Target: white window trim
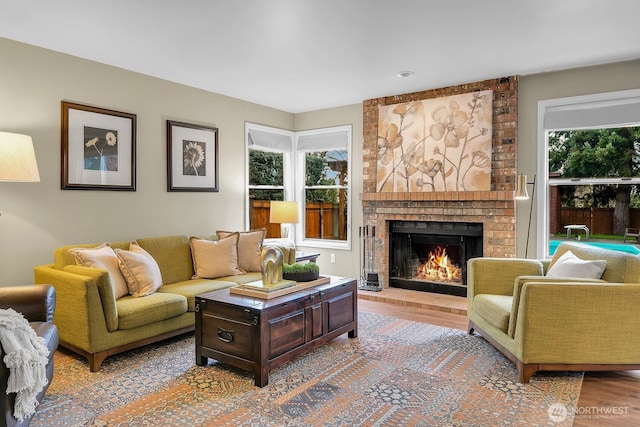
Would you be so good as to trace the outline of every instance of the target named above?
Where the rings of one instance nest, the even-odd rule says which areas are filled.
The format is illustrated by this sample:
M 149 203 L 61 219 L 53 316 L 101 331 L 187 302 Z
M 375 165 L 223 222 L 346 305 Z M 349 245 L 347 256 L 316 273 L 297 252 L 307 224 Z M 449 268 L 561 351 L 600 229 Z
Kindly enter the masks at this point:
M 305 164 L 305 155 L 307 151 L 297 151 L 299 138 L 310 135 L 316 135 L 339 132 L 346 132 L 348 140 L 346 148 L 348 154 L 348 158 L 347 162 L 349 174 L 349 179 L 346 187 L 348 196 L 347 207 L 347 237 L 346 241 L 315 239 L 307 238 L 303 237 L 305 228 L 305 214 L 303 205 L 299 203 L 299 216 L 302 220 L 295 226 L 296 245 L 300 246 L 332 249 L 351 250 L 351 234 L 352 202 L 353 198 L 352 189 L 352 125 L 346 125 L 296 132 L 295 137 L 296 159 L 295 164 L 301 166 Z M 295 172 L 296 192 L 296 200 L 305 200 L 305 172 L 304 167 L 298 167 Z M 343 187 L 322 186 L 323 189 L 330 188 L 341 188 Z
M 577 128 L 573 121 L 577 117 L 571 113 L 578 114 L 603 108 L 609 108 L 614 109 L 622 107 L 637 108 L 640 104 L 640 89 L 627 90 L 538 101 L 538 114 L 537 137 L 538 152 L 536 169 L 537 181 L 539 187 L 536 192 L 537 215 L 536 252 L 537 259 L 548 257 L 549 237 L 549 197 L 548 144 L 547 131 L 585 128 L 623 127 L 637 122 L 629 122 L 627 118 L 607 118 L 603 121 L 591 115 L 587 120 L 595 120 L 589 124 L 583 120 Z M 566 116 L 566 120 L 556 120 L 553 127 L 546 128 L 545 123 L 545 117 L 560 112 Z M 580 179 L 579 184 L 588 183 L 588 179 Z M 635 182 L 635 178 L 631 180 L 625 178 L 624 183 Z M 562 124 L 573 122 L 568 128 Z

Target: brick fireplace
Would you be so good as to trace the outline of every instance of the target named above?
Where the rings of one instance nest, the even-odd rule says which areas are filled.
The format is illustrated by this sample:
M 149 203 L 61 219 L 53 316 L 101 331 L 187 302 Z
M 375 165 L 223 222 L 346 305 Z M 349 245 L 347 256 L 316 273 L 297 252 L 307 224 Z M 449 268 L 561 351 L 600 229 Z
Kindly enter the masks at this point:
M 389 286 L 389 223 L 395 221 L 460 222 L 482 224 L 482 257 L 516 257 L 515 204 L 513 197 L 515 188 L 517 145 L 517 111 L 518 103 L 517 86 L 518 80 L 516 76 L 512 76 L 433 90 L 368 100 L 363 103 L 364 140 L 363 145 L 363 193 L 361 197 L 364 225 L 376 226 L 377 233 L 375 239 L 378 256 L 375 266 L 385 288 Z M 378 145 L 378 106 L 390 105 L 424 99 L 442 97 L 488 89 L 493 90 L 493 130 L 491 148 L 491 189 L 487 191 L 384 192 L 376 192 L 376 184 Z

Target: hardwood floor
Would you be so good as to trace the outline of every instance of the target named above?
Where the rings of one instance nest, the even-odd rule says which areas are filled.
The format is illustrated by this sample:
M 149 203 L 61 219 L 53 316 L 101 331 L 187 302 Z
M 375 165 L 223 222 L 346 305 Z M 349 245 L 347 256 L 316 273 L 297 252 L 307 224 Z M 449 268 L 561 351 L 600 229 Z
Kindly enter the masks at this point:
M 640 425 L 640 371 L 613 371 L 611 372 L 586 372 L 584 378 L 574 423 L 575 427 L 609 426 L 616 427 Z M 428 323 L 463 330 L 467 330 L 466 307 L 466 298 L 397 289 L 386 289 L 381 292 L 360 291 L 358 300 L 359 310 L 387 315 L 409 320 Z

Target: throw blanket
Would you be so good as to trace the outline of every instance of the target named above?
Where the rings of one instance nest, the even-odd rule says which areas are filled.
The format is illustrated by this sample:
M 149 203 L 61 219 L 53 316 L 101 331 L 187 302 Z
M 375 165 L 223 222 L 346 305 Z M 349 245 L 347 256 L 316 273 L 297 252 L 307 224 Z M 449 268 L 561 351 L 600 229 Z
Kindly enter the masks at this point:
M 20 421 L 34 414 L 37 404 L 36 395 L 47 385 L 46 370 L 49 352 L 42 337 L 38 337 L 22 314 L 10 309 L 0 309 L 0 343 L 5 353 L 4 361 L 10 372 L 7 388 L 7 394 L 16 393 L 13 416 Z

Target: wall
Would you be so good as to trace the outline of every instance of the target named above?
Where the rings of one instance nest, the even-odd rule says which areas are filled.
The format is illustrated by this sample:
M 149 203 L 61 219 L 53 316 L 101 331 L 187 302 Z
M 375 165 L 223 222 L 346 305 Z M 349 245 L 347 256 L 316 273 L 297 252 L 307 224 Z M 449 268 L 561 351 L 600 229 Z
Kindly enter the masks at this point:
M 317 261 L 323 274 L 331 274 L 352 277 L 359 277 L 359 254 L 357 230 L 362 223 L 362 212 L 360 196 L 362 192 L 362 149 L 363 145 L 362 112 L 362 104 L 356 104 L 347 106 L 299 114 L 295 115 L 294 127 L 296 131 L 300 131 L 342 125 L 352 125 L 352 142 L 350 178 L 351 182 L 351 222 L 350 226 L 352 247 L 351 251 L 332 249 L 307 249 L 322 253 Z M 336 256 L 336 263 L 330 263 L 330 256 L 333 252 Z
M 209 234 L 218 229 L 244 229 L 245 220 L 244 173 L 245 157 L 244 123 L 248 121 L 293 130 L 295 115 L 277 110 L 62 54 L 0 38 L 0 130 L 28 134 L 33 138 L 41 179 L 39 183 L 0 183 L 0 284 L 21 284 L 33 282 L 33 265 L 52 262 L 52 249 L 65 244 L 133 239 L 139 237 L 175 234 Z M 137 114 L 137 192 L 60 190 L 60 103 L 62 99 Z M 182 193 L 166 191 L 166 119 L 219 127 L 220 189 L 219 193 Z
M 518 172 L 527 169 L 537 170 L 537 115 L 538 101 L 543 100 L 640 88 L 640 60 L 623 62 L 544 73 L 520 77 L 519 83 L 518 158 Z M 517 217 L 518 254 L 524 254 L 524 250 L 527 231 L 528 215 L 528 209 L 519 209 Z M 531 228 L 531 240 L 529 254 L 536 254 L 538 250 L 536 239 L 538 235 L 536 223 L 540 207 L 534 200 L 534 210 Z

